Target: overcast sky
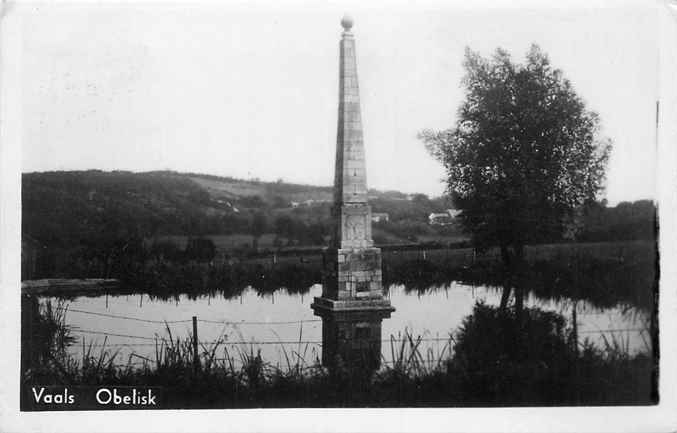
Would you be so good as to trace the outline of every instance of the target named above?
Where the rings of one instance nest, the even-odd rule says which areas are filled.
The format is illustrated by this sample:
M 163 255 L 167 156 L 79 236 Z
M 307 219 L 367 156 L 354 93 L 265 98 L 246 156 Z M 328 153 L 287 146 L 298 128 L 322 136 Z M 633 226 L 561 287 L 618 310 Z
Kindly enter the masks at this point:
M 73 169 L 174 170 L 325 185 L 332 183 L 337 115 L 339 22 L 348 6 L 289 5 L 280 8 L 252 2 L 249 7 L 218 4 L 183 6 L 126 6 L 58 5 L 14 9 L 23 16 L 23 172 Z M 442 129 L 452 126 L 463 95 L 460 85 L 464 47 L 468 46 L 486 56 L 500 45 L 521 62 L 531 43 L 538 43 L 570 80 L 591 109 L 600 113 L 604 134 L 613 140 L 606 195 L 610 202 L 655 197 L 655 102 L 657 98 L 657 28 L 655 11 L 631 2 L 603 7 L 590 1 L 553 9 L 533 6 L 469 8 L 445 2 L 392 6 L 348 7 L 354 21 L 369 187 L 439 195 L 444 191 L 442 166 L 428 155 L 415 135 L 424 128 Z

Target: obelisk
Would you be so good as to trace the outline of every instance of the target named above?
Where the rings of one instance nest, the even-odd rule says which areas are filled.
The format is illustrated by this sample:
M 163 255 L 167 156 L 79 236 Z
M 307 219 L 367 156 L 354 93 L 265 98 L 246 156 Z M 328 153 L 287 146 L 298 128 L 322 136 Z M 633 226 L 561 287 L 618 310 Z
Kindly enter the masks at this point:
M 369 341 L 374 340 L 373 335 L 378 335 L 380 349 L 380 324 L 382 319 L 389 317 L 394 310 L 389 300 L 384 297 L 381 264 L 381 250 L 374 247 L 371 235 L 371 209 L 368 203 L 368 192 L 366 180 L 366 169 L 356 59 L 355 40 L 351 31 L 353 20 L 346 16 L 341 21 L 343 31 L 340 43 L 339 68 L 339 95 L 334 190 L 334 201 L 332 209 L 333 231 L 330 245 L 324 252 L 323 290 L 321 297 L 316 297 L 311 306 L 317 315 L 325 319 L 323 337 L 327 334 L 349 341 L 361 336 L 370 336 Z

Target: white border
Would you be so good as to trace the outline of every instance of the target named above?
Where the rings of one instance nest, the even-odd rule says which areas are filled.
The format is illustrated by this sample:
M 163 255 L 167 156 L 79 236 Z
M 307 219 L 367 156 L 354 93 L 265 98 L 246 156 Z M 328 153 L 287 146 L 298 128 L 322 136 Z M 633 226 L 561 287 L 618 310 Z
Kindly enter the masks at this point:
M 4 344 L 0 361 L 0 431 L 92 432 L 139 431 L 151 432 L 172 431 L 292 431 L 374 431 L 385 432 L 408 431 L 457 431 L 472 432 L 495 431 L 630 432 L 644 431 L 661 432 L 677 431 L 677 354 L 676 350 L 677 298 L 677 218 L 677 98 L 677 1 L 656 2 L 661 24 L 660 71 L 661 101 L 657 172 L 660 227 L 661 285 L 659 310 L 660 332 L 660 402 L 658 406 L 638 407 L 453 409 L 319 409 L 148 411 L 33 413 L 18 412 L 19 366 L 20 219 L 21 111 L 21 74 L 19 61 L 21 53 L 21 17 L 11 12 L 13 8 L 31 6 L 2 3 L 0 26 L 0 315 L 2 321 L 0 339 Z M 501 7 L 515 7 L 511 2 L 500 2 Z M 567 7 L 561 3 L 551 3 L 554 8 Z M 483 7 L 494 7 L 494 3 L 481 2 Z M 325 3 L 330 9 L 340 5 Z

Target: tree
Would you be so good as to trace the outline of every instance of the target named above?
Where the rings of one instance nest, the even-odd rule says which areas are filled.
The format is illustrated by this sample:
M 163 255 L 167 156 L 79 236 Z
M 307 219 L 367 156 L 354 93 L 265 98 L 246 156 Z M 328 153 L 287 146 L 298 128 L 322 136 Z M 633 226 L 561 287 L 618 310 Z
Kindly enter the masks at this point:
M 418 205 L 425 204 L 423 205 L 428 205 L 429 203 L 429 197 L 426 195 L 421 193 L 417 193 L 412 195 L 412 202 Z
M 509 53 L 499 48 L 489 60 L 476 53 L 466 48 L 464 67 L 466 73 L 462 82 L 465 92 L 465 99 L 459 108 L 455 127 L 441 131 L 425 130 L 419 134 L 429 152 L 445 166 L 447 178 L 447 190 L 460 214 L 461 223 L 470 234 L 476 247 L 481 250 L 494 245 L 500 246 L 503 260 L 509 268 L 523 261 L 525 244 L 560 238 L 580 207 L 592 201 L 602 191 L 606 164 L 611 147 L 610 140 L 598 137 L 600 117 L 587 109 L 584 102 L 575 92 L 570 81 L 564 78 L 561 70 L 552 67 L 548 58 L 536 45 L 532 45 L 523 64 L 512 63 Z
M 274 230 L 277 235 L 283 237 L 290 238 L 294 237 L 295 233 L 295 229 L 296 223 L 289 215 L 284 214 L 277 217 L 274 221 Z

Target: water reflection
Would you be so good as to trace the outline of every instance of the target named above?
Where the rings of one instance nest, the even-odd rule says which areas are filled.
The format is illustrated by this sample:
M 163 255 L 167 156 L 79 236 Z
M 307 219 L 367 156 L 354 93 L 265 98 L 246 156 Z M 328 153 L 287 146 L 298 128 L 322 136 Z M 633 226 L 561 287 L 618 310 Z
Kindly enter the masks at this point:
M 173 336 L 186 337 L 192 332 L 190 320 L 195 314 L 199 321 L 199 337 L 201 341 L 213 341 L 226 335 L 228 352 L 238 361 L 238 351 L 248 349 L 251 343 L 256 348 L 261 347 L 263 359 L 283 365 L 287 362 L 283 350 L 300 352 L 309 364 L 322 357 L 323 323 L 321 317 L 314 316 L 310 306 L 314 298 L 321 296 L 322 286 L 318 284 L 311 287 L 305 295 L 288 293 L 284 288 L 276 291 L 274 296 L 263 296 L 255 289 L 244 290 L 237 298 L 180 295 L 177 299 L 165 300 L 145 295 L 124 296 L 78 297 L 69 301 L 66 319 L 78 341 L 69 351 L 76 357 L 81 356 L 83 340 L 86 344 L 104 345 L 104 332 L 144 337 L 165 336 L 168 326 Z M 408 291 L 404 285 L 391 285 L 387 292 L 392 304 L 397 306 L 397 312 L 381 323 L 381 338 L 387 340 L 407 330 L 426 339 L 421 344 L 421 350 L 442 351 L 449 334 L 456 331 L 464 318 L 471 313 L 476 301 L 499 307 L 502 294 L 500 290 L 484 286 L 471 286 L 455 282 L 451 284 L 432 288 L 425 293 Z M 579 301 L 577 306 L 578 332 L 581 343 L 587 338 L 600 347 L 613 335 L 629 339 L 630 353 L 645 351 L 652 346 L 646 332 L 628 330 L 646 329 L 647 315 L 640 310 L 618 307 L 601 309 L 588 302 Z M 114 335 L 105 340 L 106 349 L 120 350 L 115 362 L 125 363 L 132 352 L 152 359 L 155 355 L 155 341 Z M 525 307 L 536 307 L 564 315 L 568 320 L 572 317 L 573 301 L 565 299 L 542 299 L 529 293 L 525 298 Z M 87 314 L 75 310 L 152 320 L 158 323 Z M 382 360 L 391 361 L 392 355 L 390 344 L 384 341 L 381 346 Z M 253 342 L 269 342 L 261 345 Z

